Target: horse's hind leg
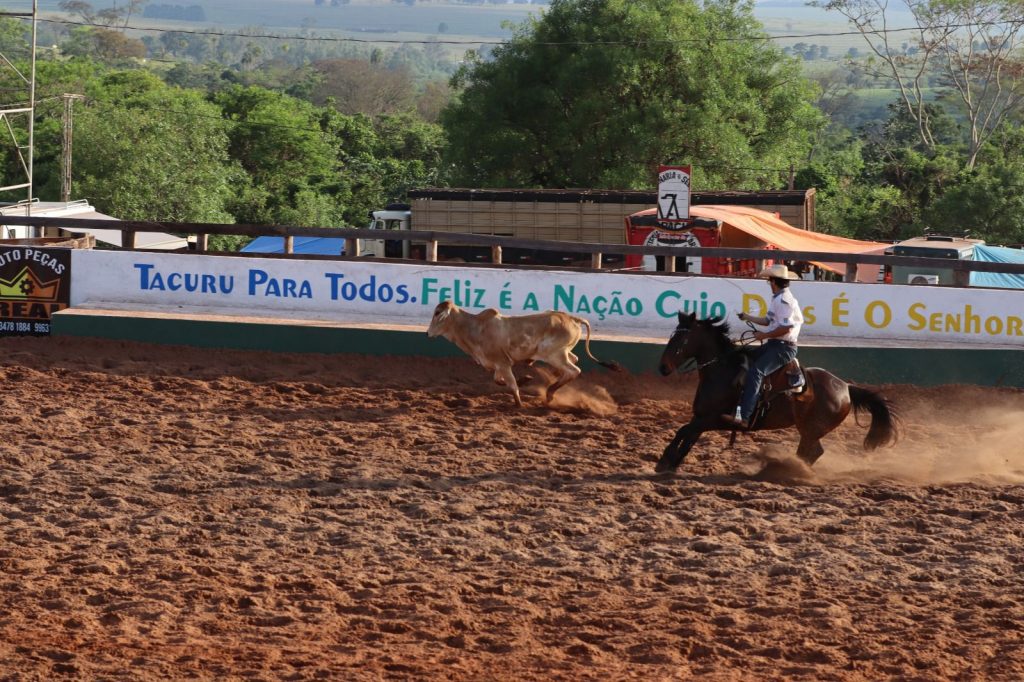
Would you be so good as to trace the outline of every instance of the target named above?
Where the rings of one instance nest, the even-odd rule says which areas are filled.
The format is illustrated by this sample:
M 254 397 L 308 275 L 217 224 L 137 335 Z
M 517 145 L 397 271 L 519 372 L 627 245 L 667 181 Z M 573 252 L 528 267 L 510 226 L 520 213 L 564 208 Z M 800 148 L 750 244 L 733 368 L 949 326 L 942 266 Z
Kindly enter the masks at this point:
M 813 466 L 824 452 L 824 448 L 821 444 L 820 439 L 811 437 L 807 435 L 802 435 L 798 447 L 797 456 L 809 466 Z

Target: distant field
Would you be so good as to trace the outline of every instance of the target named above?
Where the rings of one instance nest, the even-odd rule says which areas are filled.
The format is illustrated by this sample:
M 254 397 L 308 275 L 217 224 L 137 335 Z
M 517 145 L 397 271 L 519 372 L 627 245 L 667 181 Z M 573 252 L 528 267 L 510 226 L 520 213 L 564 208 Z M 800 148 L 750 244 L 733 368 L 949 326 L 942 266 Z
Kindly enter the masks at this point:
M 411 7 L 391 2 L 355 2 L 334 8 L 329 2 L 317 7 L 312 0 L 152 0 L 149 4 L 201 5 L 208 20 L 188 26 L 217 26 L 234 28 L 258 26 L 276 29 L 338 30 L 372 34 L 406 34 L 437 35 L 440 24 L 447 24 L 447 37 L 506 38 L 512 33 L 501 25 L 508 20 L 518 24 L 541 9 L 538 5 L 492 5 L 480 6 L 429 4 L 417 4 Z M 59 12 L 59 0 L 40 0 L 40 11 Z M 111 2 L 97 1 L 91 4 L 97 9 L 110 6 Z M 132 24 L 143 25 L 134 19 Z
M 436 36 L 449 39 L 490 40 L 508 38 L 512 32 L 502 25 L 508 22 L 519 24 L 544 9 L 543 5 L 506 4 L 476 6 L 419 2 L 412 6 L 385 0 L 355 2 L 331 8 L 329 0 L 320 6 L 309 0 L 150 0 L 150 4 L 158 3 L 203 6 L 207 18 L 202 27 L 242 28 L 256 26 L 278 30 L 342 31 L 356 35 L 414 39 L 414 36 Z M 816 36 L 807 34 L 834 33 L 850 30 L 842 15 L 788 0 L 768 0 L 755 6 L 755 13 L 770 35 L 798 35 L 794 38 L 781 38 L 775 43 L 783 47 L 800 42 L 827 45 L 832 52 L 845 53 L 849 47 L 864 47 L 860 36 Z M 59 12 L 59 0 L 40 0 L 39 7 L 42 12 Z M 97 10 L 116 4 L 112 0 L 94 0 L 91 4 Z M 909 17 L 894 15 L 894 25 L 909 25 Z M 28 5 L 28 0 L 8 0 L 14 5 Z M 445 34 L 440 36 L 440 24 L 446 24 Z M 181 26 L 196 27 L 200 24 L 177 24 Z M 133 25 L 145 25 L 136 18 Z
M 491 42 L 508 38 L 511 34 L 508 24 L 519 24 L 543 11 L 544 5 L 501 4 L 476 6 L 418 2 L 412 6 L 385 0 L 356 0 L 340 7 L 330 7 L 330 0 L 318 7 L 313 0 L 150 0 L 150 4 L 159 3 L 188 5 L 197 4 L 204 8 L 207 21 L 194 23 L 133 18 L 132 25 L 151 29 L 232 30 L 254 27 L 288 36 L 306 30 L 321 36 L 392 44 L 396 41 L 465 41 L 468 45 L 441 45 L 453 61 L 460 59 L 465 50 L 477 47 L 476 41 Z M 755 14 L 778 47 L 791 47 L 799 43 L 829 47 L 829 59 L 807 62 L 805 71 L 810 75 L 841 66 L 842 58 L 851 47 L 866 52 L 865 42 L 859 34 L 837 35 L 852 32 L 845 19 L 839 14 L 791 0 L 766 0 L 755 5 Z M 39 0 L 42 13 L 59 12 L 59 0 Z M 891 91 L 883 90 L 863 95 L 869 100 L 888 100 L 895 96 Z M 891 25 L 895 27 L 910 26 L 910 15 L 895 13 Z M 91 4 L 96 10 L 112 6 L 114 0 L 94 0 Z M 30 0 L 9 0 L 17 11 L 30 7 Z

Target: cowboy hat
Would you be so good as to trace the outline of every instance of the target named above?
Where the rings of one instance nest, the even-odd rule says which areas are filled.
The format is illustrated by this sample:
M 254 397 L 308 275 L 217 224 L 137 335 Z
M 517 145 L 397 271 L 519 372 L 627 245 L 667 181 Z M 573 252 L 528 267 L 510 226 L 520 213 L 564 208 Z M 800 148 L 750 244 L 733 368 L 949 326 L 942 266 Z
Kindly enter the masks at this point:
M 788 267 L 784 264 L 775 264 L 761 271 L 758 278 L 771 279 L 787 279 L 794 280 L 799 279 L 799 275 L 789 271 Z

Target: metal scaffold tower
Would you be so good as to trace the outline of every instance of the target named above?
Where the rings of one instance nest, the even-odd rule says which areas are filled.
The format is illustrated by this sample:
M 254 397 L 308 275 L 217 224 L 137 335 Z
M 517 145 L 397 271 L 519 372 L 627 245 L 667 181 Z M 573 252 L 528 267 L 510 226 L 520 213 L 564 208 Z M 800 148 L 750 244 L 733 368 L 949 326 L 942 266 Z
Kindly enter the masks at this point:
M 0 180 L 5 183 L 0 189 L 0 196 L 8 203 L 22 204 L 22 200 L 6 201 L 8 194 L 24 189 L 25 214 L 30 216 L 33 199 L 33 178 L 36 66 L 36 51 L 38 8 L 38 0 L 32 0 L 31 11 L 12 11 L 0 10 L 0 17 L 11 17 L 31 20 L 30 55 L 28 73 L 23 73 L 7 55 L 0 53 L 0 69 L 14 72 L 16 85 L 0 101 L 0 130 L 6 141 L 3 146 L 13 145 L 13 152 L 19 163 L 21 174 Z M 28 133 L 19 140 L 19 130 Z

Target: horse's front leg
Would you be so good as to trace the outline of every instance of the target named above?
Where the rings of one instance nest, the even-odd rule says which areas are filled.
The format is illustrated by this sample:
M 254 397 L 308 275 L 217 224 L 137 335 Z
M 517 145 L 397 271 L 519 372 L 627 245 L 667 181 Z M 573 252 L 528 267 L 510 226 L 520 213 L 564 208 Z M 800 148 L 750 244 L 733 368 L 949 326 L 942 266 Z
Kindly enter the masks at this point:
M 676 470 L 690 450 L 699 439 L 705 429 L 701 421 L 694 419 L 679 429 L 672 440 L 666 448 L 655 469 L 656 473 L 662 473 Z

